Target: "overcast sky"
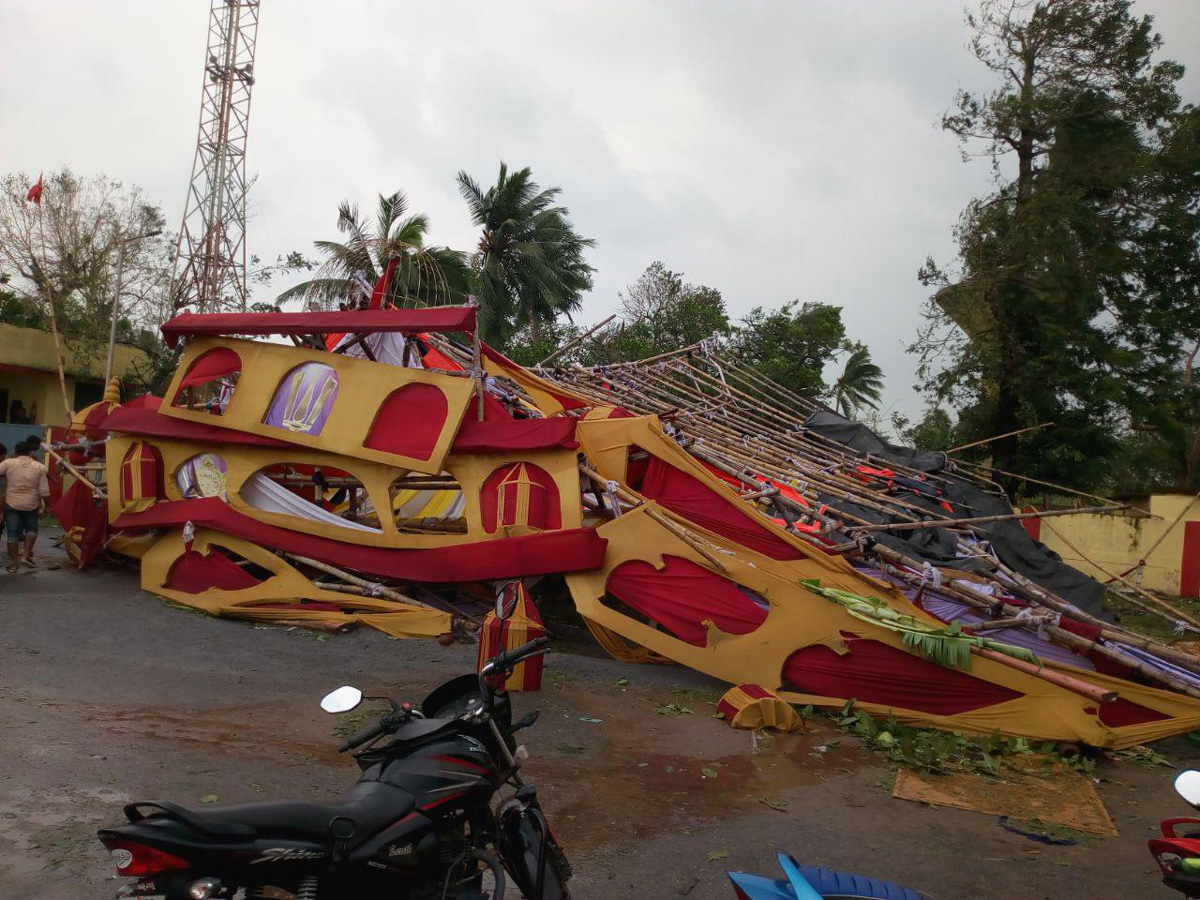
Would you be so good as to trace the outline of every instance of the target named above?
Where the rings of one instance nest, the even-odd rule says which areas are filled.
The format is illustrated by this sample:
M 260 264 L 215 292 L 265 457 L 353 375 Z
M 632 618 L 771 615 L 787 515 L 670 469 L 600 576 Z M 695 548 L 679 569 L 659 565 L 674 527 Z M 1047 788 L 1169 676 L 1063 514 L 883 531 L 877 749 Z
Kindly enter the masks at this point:
M 956 141 L 933 125 L 959 86 L 987 86 L 965 47 L 967 33 L 959 0 L 843 2 L 665 0 L 507 3 L 263 0 L 247 161 L 258 178 L 250 199 L 249 248 L 266 259 L 335 236 L 336 207 L 344 197 L 369 207 L 378 193 L 404 188 L 414 209 L 431 215 L 433 242 L 471 250 L 476 238 L 453 180 L 461 167 L 486 185 L 503 159 L 513 167 L 529 166 L 542 186 L 558 185 L 581 233 L 594 239 L 595 287 L 577 321 L 590 324 L 616 308 L 617 293 L 656 258 L 693 281 L 721 289 L 733 317 L 795 299 L 839 304 L 851 337 L 866 342 L 886 375 L 885 408 L 919 413 L 912 359 L 902 349 L 915 335 L 925 291 L 914 276 L 927 254 L 952 263 L 951 227 L 968 199 L 988 187 L 988 163 L 961 164 Z M 81 173 L 102 172 L 142 187 L 177 228 L 194 151 L 208 12 L 208 0 L 0 0 L 0 172 L 52 170 L 64 164 Z M 1140 0 L 1137 10 L 1155 15 L 1169 55 L 1188 66 L 1184 99 L 1200 101 L 1200 4 L 1193 0 Z

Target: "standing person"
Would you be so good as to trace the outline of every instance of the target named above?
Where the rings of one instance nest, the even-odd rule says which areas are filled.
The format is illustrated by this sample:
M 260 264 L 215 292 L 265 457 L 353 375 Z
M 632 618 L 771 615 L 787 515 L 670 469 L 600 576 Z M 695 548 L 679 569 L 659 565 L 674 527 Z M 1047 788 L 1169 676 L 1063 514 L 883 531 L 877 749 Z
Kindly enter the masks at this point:
M 9 572 L 16 572 L 21 564 L 33 569 L 38 568 L 32 557 L 38 530 L 40 509 L 49 492 L 47 467 L 33 458 L 32 454 L 40 442 L 36 438 L 30 438 L 17 444 L 12 457 L 0 462 L 0 476 L 7 479 L 5 494 L 5 519 L 9 558 Z M 25 553 L 20 553 L 23 539 Z
M 6 491 L 6 476 L 0 475 L 0 523 L 2 523 L 4 518 L 4 511 L 6 504 L 4 499 Z M 7 446 L 0 443 L 0 462 L 3 462 L 7 455 Z

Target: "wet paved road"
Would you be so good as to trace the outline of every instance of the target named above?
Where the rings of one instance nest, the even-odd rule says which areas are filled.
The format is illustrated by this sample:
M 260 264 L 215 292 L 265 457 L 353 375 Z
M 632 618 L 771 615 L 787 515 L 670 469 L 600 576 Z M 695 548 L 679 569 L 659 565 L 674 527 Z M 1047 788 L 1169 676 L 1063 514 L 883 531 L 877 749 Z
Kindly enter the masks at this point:
M 1114 839 L 1084 838 L 1074 847 L 1045 847 L 999 829 L 991 816 L 894 801 L 888 768 L 847 740 L 821 751 L 833 734 L 819 721 L 810 733 L 757 741 L 710 718 L 722 686 L 682 669 L 628 666 L 571 646 L 549 658 L 544 691 L 515 698 L 517 712 L 536 706 L 544 713 L 527 740 L 532 756 L 526 767 L 576 867 L 576 900 L 687 897 L 691 900 L 731 900 L 725 868 L 772 873 L 774 848 L 787 848 L 803 860 L 900 880 L 939 900 L 1106 898 L 1167 898 L 1144 847 L 1159 818 L 1187 813 L 1170 789 L 1170 772 L 1129 764 L 1103 769 L 1102 794 L 1122 835 Z M 83 574 L 64 570 L 0 578 L 0 864 L 0 899 L 110 900 L 118 884 L 94 829 L 120 819 L 121 802 L 162 796 L 188 805 L 215 794 L 221 803 L 290 797 L 330 801 L 352 783 L 357 769 L 334 751 L 340 721 L 320 712 L 316 703 L 328 689 L 347 682 L 416 699 L 442 680 L 472 668 L 474 648 L 395 640 L 367 629 L 322 640 L 307 631 L 260 627 L 181 611 L 139 591 L 134 574 L 116 571 Z M 666 702 L 688 707 L 693 715 L 667 716 L 654 711 Z M 1190 750 L 1179 741 L 1168 748 L 1179 762 Z

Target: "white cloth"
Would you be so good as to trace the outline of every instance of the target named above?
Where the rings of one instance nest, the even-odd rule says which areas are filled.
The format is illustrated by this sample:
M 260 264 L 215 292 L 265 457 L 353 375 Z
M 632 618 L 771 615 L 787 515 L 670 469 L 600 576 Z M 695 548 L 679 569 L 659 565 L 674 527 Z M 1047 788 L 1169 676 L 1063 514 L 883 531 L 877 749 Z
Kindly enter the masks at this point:
M 364 343 L 368 345 L 377 362 L 398 366 L 405 366 L 405 353 L 408 342 L 402 333 L 395 332 L 379 332 L 366 336 Z M 346 348 L 343 354 L 349 357 L 367 358 L 361 344 L 355 344 Z M 424 369 L 418 349 L 414 347 L 407 367 Z M 357 335 L 347 334 L 337 346 L 341 347 L 354 341 Z
M 340 517 L 301 497 L 261 473 L 255 473 L 241 488 L 240 495 L 247 504 L 258 510 L 296 516 L 310 521 L 323 523 L 366 532 L 381 533 L 380 529 L 375 528 Z

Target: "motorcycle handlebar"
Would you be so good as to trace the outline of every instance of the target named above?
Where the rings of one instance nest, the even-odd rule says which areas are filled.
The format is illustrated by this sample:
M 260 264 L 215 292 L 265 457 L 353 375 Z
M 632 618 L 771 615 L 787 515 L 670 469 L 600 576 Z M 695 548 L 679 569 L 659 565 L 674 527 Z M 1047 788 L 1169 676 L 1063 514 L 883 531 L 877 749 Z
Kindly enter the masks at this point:
M 384 717 L 373 725 L 368 727 L 355 736 L 346 741 L 338 747 L 338 752 L 343 753 L 356 748 L 378 737 L 387 731 L 390 726 L 389 717 Z
M 523 659 L 534 654 L 547 646 L 550 642 L 548 635 L 538 638 L 512 650 L 500 652 L 488 662 L 497 667 L 506 667 L 514 665 Z

